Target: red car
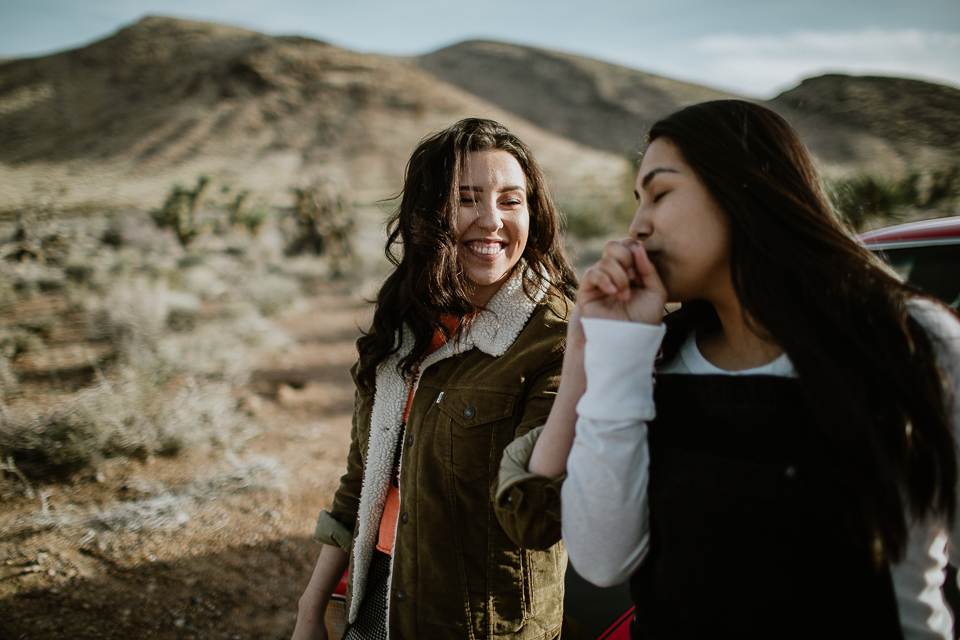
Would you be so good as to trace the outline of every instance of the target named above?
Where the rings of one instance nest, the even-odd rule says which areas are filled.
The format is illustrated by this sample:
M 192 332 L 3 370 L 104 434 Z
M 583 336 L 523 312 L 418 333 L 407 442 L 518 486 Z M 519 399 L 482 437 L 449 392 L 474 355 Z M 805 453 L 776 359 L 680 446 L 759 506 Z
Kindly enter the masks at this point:
M 908 223 L 879 229 L 862 234 L 858 238 L 869 249 L 880 254 L 905 279 L 927 293 L 941 299 L 955 310 L 960 306 L 960 216 Z

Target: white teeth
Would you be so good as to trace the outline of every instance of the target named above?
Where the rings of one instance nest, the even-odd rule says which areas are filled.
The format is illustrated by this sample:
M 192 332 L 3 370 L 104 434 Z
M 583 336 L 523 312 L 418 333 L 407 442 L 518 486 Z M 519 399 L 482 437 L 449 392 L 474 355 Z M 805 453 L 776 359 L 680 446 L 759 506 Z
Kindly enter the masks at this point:
M 499 253 L 503 246 L 499 243 L 489 244 L 476 242 L 478 243 L 469 243 L 470 248 L 477 253 L 485 255 L 493 255 Z

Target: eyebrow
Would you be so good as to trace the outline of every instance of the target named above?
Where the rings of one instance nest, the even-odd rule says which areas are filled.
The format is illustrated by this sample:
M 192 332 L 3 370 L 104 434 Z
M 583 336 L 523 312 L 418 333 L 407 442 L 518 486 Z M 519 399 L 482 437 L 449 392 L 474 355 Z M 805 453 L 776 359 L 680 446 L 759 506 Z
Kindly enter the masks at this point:
M 499 193 L 505 193 L 513 191 L 519 191 L 523 192 L 524 188 L 519 186 L 511 185 L 499 190 Z M 466 186 L 462 185 L 458 188 L 463 191 L 483 192 L 483 188 L 478 186 Z
M 666 172 L 679 174 L 679 171 L 671 168 L 665 167 L 657 167 L 652 170 L 646 174 L 643 178 L 641 182 L 641 187 L 646 189 L 651 181 L 657 174 Z

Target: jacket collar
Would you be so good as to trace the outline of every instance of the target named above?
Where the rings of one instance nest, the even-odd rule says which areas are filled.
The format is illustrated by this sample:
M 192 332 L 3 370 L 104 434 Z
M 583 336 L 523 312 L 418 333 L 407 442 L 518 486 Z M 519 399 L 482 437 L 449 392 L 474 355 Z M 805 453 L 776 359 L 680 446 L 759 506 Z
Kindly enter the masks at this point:
M 496 357 L 503 355 L 520 334 L 533 311 L 546 295 L 546 280 L 535 293 L 532 300 L 523 292 L 523 275 L 526 268 L 518 268 L 493 296 L 486 307 L 474 321 L 468 332 L 445 344 L 422 363 L 423 367 L 440 360 L 476 348 L 489 355 Z M 398 362 L 409 353 L 413 344 L 413 335 L 404 326 L 404 339 L 405 347 L 384 363 L 384 367 L 391 367 L 395 373 Z

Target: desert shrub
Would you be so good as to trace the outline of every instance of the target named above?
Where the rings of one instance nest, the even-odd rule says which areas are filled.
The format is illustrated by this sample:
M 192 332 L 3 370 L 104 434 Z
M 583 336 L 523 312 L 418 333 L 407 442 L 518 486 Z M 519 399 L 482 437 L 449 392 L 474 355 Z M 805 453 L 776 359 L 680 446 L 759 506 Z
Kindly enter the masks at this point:
M 42 318 L 22 318 L 16 327 L 0 330 L 0 355 L 10 361 L 14 360 L 21 354 L 39 350 L 43 343 L 40 335 L 44 329 L 49 327 L 49 321 Z
M 565 231 L 580 239 L 587 239 L 613 235 L 624 235 L 636 212 L 637 205 L 632 196 L 620 200 L 597 198 L 586 202 L 566 200 L 560 200 L 557 204 L 563 215 Z
M 310 291 L 322 283 L 328 281 L 334 274 L 331 265 L 308 256 L 298 256 L 285 259 L 279 267 L 283 274 L 297 281 L 303 290 Z
M 911 174 L 901 179 L 889 178 L 876 175 L 863 175 L 848 179 L 832 179 L 825 181 L 825 187 L 830 200 L 841 217 L 855 230 L 859 230 L 869 218 L 896 218 L 905 207 L 915 205 L 918 198 L 917 184 L 919 180 L 919 174 Z
M 241 295 L 254 303 L 263 315 L 269 316 L 274 314 L 291 304 L 300 294 L 299 284 L 290 278 L 275 273 L 260 273 L 247 276 L 240 285 Z
M 572 199 L 561 196 L 557 197 L 557 204 L 563 215 L 564 231 L 580 239 L 588 239 L 614 235 L 624 235 L 637 210 L 637 204 L 633 193 L 640 158 L 635 154 L 628 154 L 625 158 L 628 164 L 629 169 L 625 171 L 615 192 L 611 194 L 606 192 L 595 194 L 585 199 Z
M 227 205 L 231 225 L 241 228 L 254 235 L 258 233 L 260 229 L 269 216 L 269 207 L 263 202 L 253 202 L 249 191 L 243 191 L 235 196 L 234 200 Z
M 308 187 L 293 189 L 294 197 L 294 205 L 291 214 L 295 222 L 296 229 L 285 249 L 286 256 L 296 256 L 306 254 L 326 256 L 333 276 L 339 277 L 353 258 L 353 237 L 355 228 L 353 207 L 348 205 L 344 196 L 332 187 L 315 184 Z
M 855 230 L 860 230 L 869 219 L 896 219 L 912 209 L 928 209 L 960 196 L 960 164 L 949 168 L 932 171 L 925 176 L 915 171 L 900 178 L 888 177 L 872 174 L 866 174 L 845 179 L 827 178 L 824 182 L 825 189 L 836 211 Z
M 65 287 L 66 279 L 63 270 L 43 264 L 37 261 L 29 260 L 11 265 L 9 269 L 5 270 L 11 279 L 10 283 L 16 293 L 29 296 L 39 292 L 58 291 Z
M 287 346 L 291 339 L 266 317 L 293 303 L 305 288 L 330 275 L 329 263 L 309 256 L 286 258 L 282 250 L 289 243 L 265 209 L 237 199 L 232 207 L 206 203 L 204 215 L 217 206 L 223 220 L 218 233 L 199 234 L 209 218 L 200 219 L 199 207 L 207 186 L 203 179 L 192 189 L 175 188 L 161 210 L 148 217 L 141 212 L 116 213 L 93 222 L 79 221 L 73 229 L 60 220 L 53 234 L 38 217 L 25 217 L 17 231 L 0 236 L 0 255 L 15 259 L 0 259 L 0 311 L 13 310 L 16 320 L 0 331 L 0 459 L 32 477 L 67 476 L 80 470 L 94 468 L 113 456 L 142 458 L 206 446 L 236 448 L 254 429 L 231 392 L 249 373 L 252 350 Z M 65 337 L 110 344 L 109 357 L 91 369 L 96 377 L 78 382 L 85 387 L 33 406 L 11 363 L 20 353 L 46 350 L 46 340 Z M 17 303 L 41 291 L 55 292 L 56 312 L 17 313 Z M 74 322 L 78 314 L 87 325 L 63 332 L 61 322 Z M 47 309 L 45 298 L 37 308 Z
M 11 458 L 22 472 L 32 477 L 67 476 L 96 464 L 100 451 L 96 426 L 68 407 L 58 407 L 45 415 L 15 416 L 6 411 L 0 414 L 0 454 L 6 460 Z
M 229 385 L 198 382 L 192 379 L 174 386 L 168 372 L 127 369 L 118 377 L 109 381 L 105 380 L 61 402 L 47 413 L 12 417 L 8 411 L 0 415 L 0 456 L 12 458 L 19 469 L 33 477 L 68 476 L 84 469 L 97 468 L 105 459 L 120 456 L 142 459 L 155 455 L 174 455 L 183 449 L 234 443 L 237 435 L 249 428 L 230 393 Z
M 97 318 L 97 331 L 109 336 L 117 343 L 133 342 L 154 345 L 160 340 L 166 326 L 168 311 L 167 294 L 168 290 L 165 281 L 151 281 L 145 278 L 140 277 L 123 282 L 112 289 L 105 298 L 93 301 L 95 309 L 90 309 Z
M 169 195 L 160 209 L 151 212 L 151 216 L 158 228 L 169 228 L 173 230 L 182 246 L 186 247 L 200 234 L 200 227 L 197 220 L 197 212 L 210 181 L 207 176 L 200 176 L 196 187 L 190 189 L 178 184 L 174 185 Z
M 181 336 L 171 336 L 161 342 L 157 348 L 157 354 L 162 361 L 179 371 L 203 377 L 208 380 L 220 380 L 235 381 L 248 371 L 248 352 L 245 341 L 239 336 L 224 322 L 215 325 L 205 325 Z
M 16 391 L 19 385 L 19 380 L 16 374 L 11 367 L 11 359 L 4 354 L 0 353 L 0 400 L 6 396 Z
M 941 202 L 960 195 L 960 163 L 948 169 L 944 169 L 933 172 L 930 177 L 930 182 L 926 196 L 923 201 L 922 206 L 927 208 L 935 206 Z
M 78 284 L 89 284 L 94 280 L 95 270 L 94 265 L 88 262 L 71 262 L 64 267 L 64 274 L 67 279 Z

